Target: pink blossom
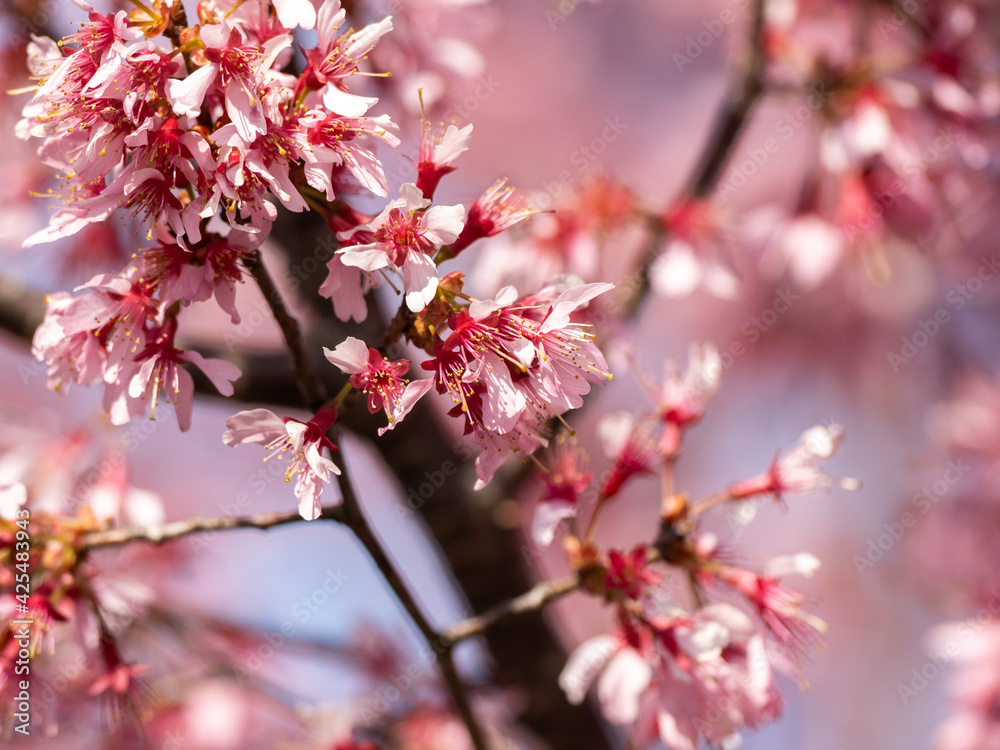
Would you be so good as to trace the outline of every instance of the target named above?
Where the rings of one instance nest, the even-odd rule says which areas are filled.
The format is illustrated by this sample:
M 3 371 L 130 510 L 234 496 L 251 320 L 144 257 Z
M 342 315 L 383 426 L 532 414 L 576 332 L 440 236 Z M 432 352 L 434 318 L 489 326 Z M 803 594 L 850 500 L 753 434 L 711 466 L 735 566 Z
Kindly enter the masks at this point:
M 465 209 L 461 206 L 430 206 L 430 201 L 424 199 L 415 185 L 408 183 L 400 187 L 400 198 L 392 202 L 372 221 L 339 235 L 341 240 L 354 240 L 353 244 L 339 251 L 342 263 L 370 273 L 389 267 L 396 267 L 402 274 L 407 306 L 414 312 L 422 310 L 434 297 L 437 287 L 438 277 L 433 255 L 442 246 L 453 242 L 462 230 Z
M 376 99 L 348 93 L 344 80 L 358 71 L 359 62 L 371 50 L 381 37 L 392 29 L 392 18 L 385 18 L 348 35 L 338 35 L 337 31 L 344 22 L 346 13 L 338 0 L 325 0 L 317 12 L 316 28 L 318 41 L 317 47 L 307 51 L 307 66 L 300 79 L 307 88 L 318 91 L 318 97 L 327 111 L 342 116 L 355 118 L 363 116 Z
M 571 323 L 571 315 L 593 298 L 613 287 L 609 283 L 572 286 L 547 304 L 531 299 L 518 300 L 515 288 L 504 288 L 494 300 L 474 301 L 468 309 L 453 314 L 447 323 L 452 333 L 435 345 L 434 358 L 421 366 L 436 373 L 437 392 L 450 394 L 456 406 L 452 413 L 466 418 L 466 434 L 475 433 L 485 447 L 477 462 L 478 485 L 488 482 L 510 450 L 532 452 L 545 442 L 538 429 L 547 419 L 579 406 L 591 383 L 609 380 L 606 363 L 583 324 Z
M 340 254 L 335 254 L 327 264 L 328 274 L 318 291 L 320 295 L 332 300 L 335 314 L 339 319 L 346 322 L 352 319 L 362 323 L 367 317 L 367 305 L 365 301 L 365 294 L 371 284 L 368 276 L 358 268 L 344 264 Z
M 145 323 L 158 312 L 158 304 L 151 296 L 148 288 L 140 283 L 133 283 L 119 276 L 105 274 L 94 277 L 89 283 L 77 287 L 76 291 L 87 290 L 92 293 L 76 298 L 63 312 L 59 323 L 65 335 L 70 337 L 83 332 L 100 335 L 106 343 L 109 366 L 115 366 L 132 357 L 145 345 Z
M 659 450 L 664 457 L 672 457 L 677 453 L 684 430 L 701 419 L 709 401 L 713 398 L 719 386 L 722 371 L 721 362 L 717 349 L 713 344 L 691 345 L 688 366 L 682 376 L 674 359 L 666 363 L 662 384 L 646 383 L 646 388 L 656 405 L 656 414 L 663 424 L 663 430 L 659 444 Z
M 609 550 L 607 570 L 604 585 L 611 596 L 619 595 L 634 600 L 640 600 L 648 587 L 654 586 L 662 580 L 661 576 L 650 569 L 647 558 L 647 547 L 643 544 L 638 544 L 628 553 L 623 553 L 616 550 Z
M 471 124 L 460 129 L 454 125 L 450 125 L 441 136 L 435 138 L 429 123 L 423 122 L 419 149 L 418 174 L 416 186 L 427 200 L 431 199 L 441 178 L 456 169 L 450 165 L 455 159 L 469 148 L 473 128 Z
M 702 286 L 718 298 L 735 298 L 737 290 L 737 279 L 719 257 L 729 244 L 721 214 L 703 201 L 687 201 L 671 209 L 663 218 L 664 226 L 669 235 L 660 254 L 650 269 L 650 282 L 654 291 L 668 297 L 686 297 Z
M 333 450 L 337 448 L 325 435 L 336 416 L 335 412 L 322 410 L 311 420 L 305 423 L 289 417 L 282 419 L 265 408 L 241 412 L 227 420 L 228 429 L 223 436 L 224 444 L 231 446 L 248 443 L 262 444 L 269 452 L 266 460 L 280 455 L 289 461 L 284 475 L 286 483 L 295 478 L 294 492 L 299 502 L 299 513 L 307 520 L 315 520 L 322 512 L 320 497 L 324 484 L 330 482 L 333 475 L 339 475 L 340 471 L 334 462 L 322 455 L 322 449 Z
M 47 296 L 47 306 L 44 320 L 35 332 L 32 343 L 32 353 L 35 358 L 47 364 L 46 387 L 52 390 L 61 390 L 71 380 L 81 385 L 87 385 L 98 380 L 103 375 L 107 362 L 106 342 L 89 330 L 82 330 L 67 335 L 63 325 L 64 316 L 78 300 L 63 291 Z
M 535 508 L 531 527 L 532 537 L 536 544 L 542 547 L 547 547 L 552 543 L 557 527 L 561 521 L 576 517 L 581 495 L 590 485 L 592 478 L 591 472 L 585 471 L 584 464 L 585 459 L 581 452 L 557 447 L 552 457 L 552 463 L 550 471 L 544 474 L 545 489 Z
M 633 742 L 642 747 L 659 738 L 670 750 L 696 750 L 701 739 L 716 744 L 729 739 L 741 726 L 755 727 L 778 716 L 782 706 L 762 643 L 748 617 L 736 608 L 722 603 L 709 605 L 689 615 L 659 617 L 639 625 L 627 624 L 617 636 L 599 636 L 581 645 L 570 656 L 559 680 L 571 703 L 581 703 L 594 678 L 602 711 L 611 723 L 632 725 Z
M 761 619 L 780 645 L 793 657 L 804 654 L 819 643 L 828 626 L 821 619 L 802 609 L 802 605 L 807 601 L 805 596 L 780 584 L 780 578 L 795 574 L 810 578 L 820 565 L 818 559 L 806 552 L 791 556 L 775 558 L 768 563 L 762 576 L 738 567 L 727 567 L 719 573 L 719 580 L 735 589 L 753 605 Z
M 769 471 L 731 486 L 728 491 L 733 499 L 743 499 L 762 494 L 773 494 L 779 501 L 785 493 L 806 493 L 826 488 L 835 483 L 844 489 L 853 490 L 861 486 L 857 480 L 847 478 L 835 480 L 818 467 L 819 462 L 833 457 L 845 439 L 840 425 L 834 424 L 829 426 L 819 425 L 804 432 L 797 443 L 783 455 L 775 459 Z
M 175 114 L 196 117 L 200 114 L 203 101 L 211 86 L 218 80 L 219 88 L 223 91 L 226 112 L 240 136 L 245 142 L 253 142 L 257 136 L 268 132 L 263 106 L 262 74 L 268 70 L 280 51 L 291 44 L 291 37 L 284 35 L 267 40 L 262 46 L 249 44 L 242 31 L 226 21 L 201 27 L 200 36 L 205 45 L 204 53 L 207 63 L 183 79 L 167 82 L 166 93 Z
M 398 127 L 385 115 L 369 118 L 349 118 L 316 109 L 308 112 L 298 120 L 298 148 L 305 163 L 305 176 L 311 186 L 324 192 L 329 201 L 336 197 L 337 168 L 344 166 L 362 187 L 381 197 L 386 197 L 388 186 L 383 168 L 374 152 L 364 144 L 363 136 L 373 137 L 393 147 L 399 146 Z
M 433 381 L 428 379 L 414 381 L 407 384 L 402 378 L 410 369 L 410 360 L 388 361 L 376 348 L 370 348 L 362 341 L 351 336 L 333 350 L 323 348 L 328 360 L 350 375 L 349 383 L 367 396 L 367 404 L 370 414 L 384 409 L 390 425 L 379 430 L 379 435 L 394 428 L 415 405 L 418 400 L 433 386 Z
M 605 475 L 600 490 L 600 498 L 607 499 L 615 497 L 629 480 L 637 475 L 652 474 L 658 462 L 655 445 L 646 430 L 636 422 L 631 414 L 622 412 L 617 414 L 605 415 L 598 424 L 598 434 L 607 457 L 613 460 L 612 466 Z
M 149 332 L 146 345 L 130 362 L 122 366 L 115 380 L 108 384 L 105 395 L 105 404 L 113 424 L 125 424 L 137 415 L 144 414 L 148 403 L 151 411 L 151 419 L 155 419 L 155 411 L 160 395 L 175 407 L 178 423 L 182 431 L 190 430 L 194 387 L 192 376 L 181 365 L 189 362 L 199 367 L 223 396 L 230 396 L 234 392 L 231 382 L 241 375 L 240 369 L 225 360 L 204 358 L 197 352 L 178 349 L 174 345 L 177 324 L 175 318 L 169 316 L 164 325 Z

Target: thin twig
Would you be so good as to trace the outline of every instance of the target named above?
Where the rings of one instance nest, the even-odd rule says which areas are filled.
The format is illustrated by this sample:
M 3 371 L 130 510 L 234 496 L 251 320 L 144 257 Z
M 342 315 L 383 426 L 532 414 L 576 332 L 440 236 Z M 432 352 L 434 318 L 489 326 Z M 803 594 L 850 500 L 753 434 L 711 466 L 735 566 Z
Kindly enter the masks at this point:
M 295 317 L 290 314 L 278 289 L 263 263 L 258 250 L 249 254 L 243 261 L 260 288 L 280 328 L 288 350 L 291 356 L 296 379 L 306 405 L 313 411 L 320 409 L 327 400 L 326 390 L 323 382 L 319 379 L 303 344 L 300 325 Z
M 563 578 L 540 583 L 524 594 L 494 607 L 484 613 L 459 622 L 446 629 L 440 636 L 440 640 L 450 648 L 462 640 L 481 634 L 490 627 L 503 620 L 539 610 L 548 604 L 582 587 L 582 581 L 579 575 L 574 574 Z
M 486 735 L 473 710 L 452 658 L 451 646 L 443 646 L 439 635 L 426 618 L 365 516 L 349 476 L 346 463 L 339 457 L 340 471 L 337 480 L 343 499 L 343 522 L 354 534 L 366 550 L 392 591 L 427 642 L 437 653 L 439 667 L 456 709 L 467 729 L 476 750 L 489 750 Z M 289 313 L 280 292 L 260 260 L 259 252 L 254 252 L 245 262 L 265 297 L 280 328 L 293 361 L 296 377 L 305 400 L 311 409 L 318 410 L 327 402 L 326 389 L 318 378 L 305 350 L 298 321 Z
M 366 518 L 356 495 L 346 467 L 341 460 L 341 473 L 338 477 L 338 483 L 344 500 L 343 505 L 345 522 L 365 548 L 389 586 L 430 647 L 435 650 L 442 675 L 459 715 L 466 727 L 476 750 L 490 750 L 486 735 L 473 710 L 452 658 L 453 643 L 442 637 L 429 622 L 394 564 Z
M 753 11 L 750 45 L 741 74 L 718 116 L 711 137 L 704 148 L 680 200 L 704 198 L 711 194 L 732 152 L 753 108 L 765 90 L 764 81 L 766 58 L 764 40 L 766 0 L 756 0 Z M 638 270 L 634 274 L 629 293 L 623 304 L 624 317 L 635 317 L 650 288 L 650 269 L 660 252 L 669 232 L 661 224 L 655 231 Z
M 292 512 L 268 512 L 243 516 L 195 517 L 184 520 L 151 527 L 132 527 L 87 533 L 82 539 L 81 544 L 83 549 L 89 550 L 123 545 L 134 542 L 143 542 L 158 545 L 193 534 L 245 528 L 264 530 L 276 527 L 305 521 L 298 511 Z M 341 506 L 325 506 L 317 520 L 331 520 L 344 523 L 344 513 Z

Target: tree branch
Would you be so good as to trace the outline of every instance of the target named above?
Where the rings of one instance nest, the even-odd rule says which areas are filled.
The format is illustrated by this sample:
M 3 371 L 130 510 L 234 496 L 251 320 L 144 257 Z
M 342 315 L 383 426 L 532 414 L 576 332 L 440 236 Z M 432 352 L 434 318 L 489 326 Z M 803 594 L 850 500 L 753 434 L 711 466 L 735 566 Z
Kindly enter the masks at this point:
M 766 62 L 764 39 L 766 0 L 755 0 L 751 25 L 751 37 L 748 51 L 740 76 L 717 115 L 712 133 L 699 158 L 679 201 L 705 198 L 711 194 L 735 146 L 752 110 L 764 91 L 764 77 Z M 625 317 L 635 317 L 650 289 L 649 273 L 652 265 L 657 258 L 668 235 L 668 230 L 661 225 L 655 232 L 638 269 L 633 276 L 634 281 L 623 304 Z
M 522 615 L 538 611 L 548 604 L 579 589 L 583 583 L 578 573 L 563 578 L 542 582 L 520 596 L 498 605 L 480 615 L 468 618 L 453 625 L 441 633 L 440 640 L 450 648 L 462 640 L 482 634 L 490 627 L 500 622 Z
M 452 655 L 452 644 L 445 641 L 429 622 L 394 564 L 389 557 L 363 512 L 350 480 L 345 463 L 341 460 L 341 473 L 338 477 L 338 484 L 344 499 L 345 524 L 349 527 L 365 548 L 389 586 L 430 647 L 435 651 L 441 673 L 459 716 L 465 725 L 476 750 L 489 750 L 490 745 L 469 701 L 466 690 L 456 669 Z
M 300 325 L 294 316 L 290 314 L 278 289 L 262 261 L 259 250 L 255 250 L 245 258 L 244 262 L 261 290 L 279 326 L 291 357 L 297 383 L 307 407 L 314 412 L 321 408 L 327 399 L 326 389 L 316 372 L 303 344 Z
M 485 734 L 472 708 L 453 661 L 450 647 L 441 648 L 439 635 L 429 623 L 365 516 L 349 476 L 346 464 L 340 456 L 340 473 L 337 480 L 343 499 L 343 520 L 365 548 L 388 585 L 427 642 L 437 653 L 440 671 L 460 717 L 465 725 L 476 750 L 490 750 Z M 305 349 L 298 321 L 289 313 L 280 292 L 263 265 L 258 252 L 254 252 L 245 262 L 265 297 L 280 328 L 292 359 L 297 381 L 304 399 L 311 410 L 317 411 L 327 400 L 325 387 L 318 377 Z
M 279 526 L 302 522 L 306 522 L 298 511 L 259 513 L 245 516 L 197 517 L 153 527 L 133 527 L 92 532 L 85 535 L 81 541 L 82 548 L 88 550 L 125 545 L 134 542 L 146 542 L 157 546 L 192 534 L 246 528 L 265 530 Z M 325 506 L 317 520 L 329 520 L 344 523 L 344 514 L 342 506 Z

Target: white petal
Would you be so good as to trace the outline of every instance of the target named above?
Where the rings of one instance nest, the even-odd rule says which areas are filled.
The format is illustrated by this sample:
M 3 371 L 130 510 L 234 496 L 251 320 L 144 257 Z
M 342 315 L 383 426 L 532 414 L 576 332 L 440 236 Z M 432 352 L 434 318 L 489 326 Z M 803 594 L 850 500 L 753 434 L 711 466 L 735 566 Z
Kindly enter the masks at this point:
M 179 116 L 199 117 L 205 95 L 215 79 L 218 68 L 216 64 L 208 64 L 198 69 L 182 80 L 168 79 L 165 83 L 165 94 L 175 114 Z
M 619 412 L 602 417 L 598 424 L 598 434 L 606 457 L 613 459 L 622 451 L 633 431 L 635 423 L 635 417 L 629 412 Z
M 546 501 L 537 503 L 532 522 L 532 538 L 539 547 L 548 547 L 553 541 L 558 524 L 562 521 L 577 516 L 577 508 L 575 504 L 563 501 Z
M 327 359 L 347 374 L 356 374 L 365 371 L 368 365 L 369 347 L 365 342 L 353 337 L 349 337 L 332 350 L 324 347 L 324 353 Z
M 690 295 L 702 282 L 702 268 L 691 247 L 687 243 L 675 241 L 670 243 L 666 251 L 657 258 L 650 270 L 652 287 L 657 293 L 670 297 L 684 297 Z
M 0 518 L 7 520 L 14 520 L 17 512 L 25 503 L 27 499 L 27 494 L 26 487 L 20 483 L 17 483 L 0 489 Z
M 437 269 L 432 259 L 423 253 L 415 252 L 409 252 L 402 268 L 407 307 L 414 312 L 419 312 L 433 300 L 438 284 Z
M 769 561 L 764 568 L 764 575 L 769 578 L 780 579 L 790 575 L 801 575 L 810 579 L 821 564 L 818 558 L 809 553 L 798 553 L 793 555 L 776 557 Z
M 652 668 L 642 656 L 632 648 L 624 648 L 610 661 L 598 683 L 598 696 L 605 715 L 612 723 L 629 725 L 635 722 L 639 712 L 639 698 L 649 685 L 652 677 Z
M 597 674 L 605 665 L 618 647 L 616 639 L 610 635 L 601 635 L 583 642 L 571 653 L 558 679 L 558 683 L 566 695 L 568 701 L 576 706 L 582 703 L 590 686 Z
M 436 246 L 446 245 L 455 241 L 461 232 L 464 225 L 465 209 L 461 204 L 453 206 L 434 206 L 426 211 L 423 221 L 425 227 L 424 236 Z
M 310 0 L 273 0 L 273 5 L 281 25 L 288 29 L 294 29 L 297 25 L 303 29 L 311 29 L 316 25 L 317 17 L 315 8 Z

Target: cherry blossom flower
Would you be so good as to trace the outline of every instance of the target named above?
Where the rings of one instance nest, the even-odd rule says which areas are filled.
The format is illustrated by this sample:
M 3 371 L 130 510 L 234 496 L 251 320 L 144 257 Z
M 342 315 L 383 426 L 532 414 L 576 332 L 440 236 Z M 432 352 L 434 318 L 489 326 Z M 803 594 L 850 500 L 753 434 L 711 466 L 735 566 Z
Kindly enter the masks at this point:
M 605 475 L 600 488 L 600 498 L 609 499 L 617 495 L 625 484 L 634 476 L 652 473 L 657 463 L 656 447 L 646 429 L 629 413 L 621 412 L 604 416 L 598 424 L 598 435 L 601 440 L 605 455 L 613 461 L 611 468 Z
M 471 124 L 460 129 L 454 125 L 449 125 L 442 135 L 436 138 L 428 122 L 424 122 L 419 148 L 418 173 L 416 185 L 426 200 L 431 200 L 441 178 L 456 169 L 450 164 L 469 148 L 473 128 Z
M 654 292 L 669 297 L 686 297 L 701 287 L 721 298 L 735 298 L 737 290 L 737 281 L 733 274 L 719 259 L 719 253 L 729 245 L 722 218 L 718 212 L 703 201 L 687 201 L 669 210 L 662 219 L 669 234 L 661 253 L 650 268 L 650 281 Z
M 67 310 L 71 309 L 77 300 L 68 293 L 58 292 L 48 296 L 45 318 L 35 332 L 32 343 L 32 353 L 35 358 L 48 365 L 46 372 L 46 387 L 52 390 L 63 390 L 70 380 L 84 386 L 101 379 L 107 364 L 107 353 L 106 342 L 89 330 L 83 330 L 67 335 L 62 322 Z
M 442 246 L 453 242 L 461 233 L 465 211 L 462 206 L 430 206 L 430 201 L 425 199 L 415 185 L 408 183 L 400 187 L 400 198 L 392 202 L 373 220 L 339 236 L 341 240 L 353 240 L 352 244 L 338 252 L 342 263 L 370 273 L 389 267 L 396 267 L 402 273 L 406 303 L 411 311 L 420 312 L 434 297 L 438 280 L 433 254 Z
M 762 575 L 740 568 L 730 566 L 725 568 L 718 574 L 719 580 L 734 588 L 750 602 L 779 644 L 790 653 L 801 655 L 819 643 L 828 626 L 822 620 L 801 608 L 807 597 L 780 584 L 779 580 L 785 576 L 795 574 L 810 578 L 820 565 L 818 559 L 806 552 L 795 555 L 775 558 L 766 565 Z
M 180 364 L 193 363 L 208 377 L 223 396 L 233 395 L 232 381 L 241 375 L 239 368 L 225 360 L 205 358 L 195 351 L 183 351 L 173 345 L 177 327 L 176 318 L 168 317 L 164 324 L 148 333 L 146 346 L 116 373 L 115 381 L 108 384 L 105 395 L 105 406 L 108 410 L 112 424 L 125 424 L 137 415 L 144 414 L 148 403 L 151 411 L 151 419 L 155 419 L 155 411 L 160 395 L 173 404 L 180 429 L 187 432 L 191 425 L 194 385 L 192 377 Z
M 202 26 L 199 36 L 205 45 L 204 58 L 207 63 L 183 79 L 167 82 L 166 93 L 174 112 L 179 115 L 198 116 L 206 95 L 218 77 L 220 87 L 224 92 L 225 110 L 243 141 L 253 142 L 257 136 L 267 134 L 267 125 L 263 108 L 260 75 L 269 68 L 283 48 L 291 44 L 291 37 L 285 35 L 268 40 L 260 47 L 249 43 L 242 30 L 226 21 Z
M 228 429 L 223 436 L 223 442 L 230 446 L 248 443 L 262 444 L 269 452 L 266 460 L 280 455 L 289 461 L 285 473 L 285 482 L 295 479 L 294 491 L 299 503 L 299 512 L 305 520 L 315 520 L 323 512 L 320 498 L 324 484 L 330 482 L 333 475 L 339 475 L 340 471 L 334 462 L 322 455 L 322 449 L 335 450 L 336 446 L 325 436 L 336 417 L 335 411 L 322 410 L 306 423 L 289 417 L 281 418 L 265 408 L 241 412 L 227 420 Z
M 753 728 L 778 716 L 782 707 L 760 636 L 754 634 L 753 622 L 737 608 L 720 603 L 706 606 L 689 615 L 657 617 L 645 624 L 627 625 L 616 636 L 599 636 L 580 645 L 570 656 L 558 681 L 571 703 L 581 703 L 590 685 L 597 679 L 597 693 L 604 715 L 613 723 L 633 726 L 632 737 L 637 746 L 644 746 L 659 738 L 670 750 L 696 750 L 701 738 L 712 743 L 728 741 L 741 726 Z
M 859 489 L 860 484 L 856 479 L 833 479 L 816 464 L 834 456 L 845 439 L 841 425 L 833 424 L 829 426 L 819 425 L 809 429 L 801 435 L 798 442 L 782 456 L 776 458 L 768 472 L 732 485 L 728 490 L 731 497 L 738 500 L 764 494 L 772 494 L 779 502 L 786 493 L 805 493 L 827 488 L 834 483 L 847 490 Z
M 632 600 L 640 600 L 648 587 L 657 585 L 663 578 L 649 568 L 647 558 L 647 547 L 643 544 L 635 546 L 629 553 L 623 553 L 616 550 L 610 550 L 608 554 L 608 561 L 607 572 L 604 584 L 612 598 L 616 595 L 625 597 Z
M 656 405 L 656 415 L 663 424 L 663 431 L 657 448 L 666 459 L 676 455 L 685 429 L 700 420 L 708 404 L 718 389 L 722 370 L 720 357 L 714 344 L 708 343 L 701 345 L 691 345 L 688 366 L 682 376 L 678 370 L 677 363 L 672 359 L 666 363 L 663 381 L 659 384 L 651 383 L 648 377 L 642 376 L 647 391 Z
M 450 249 L 451 257 L 456 256 L 476 240 L 494 236 L 526 219 L 537 211 L 526 206 L 520 197 L 511 198 L 515 194 L 515 189 L 507 185 L 507 179 L 500 179 L 470 206 L 466 223 L 461 233 Z
M 332 350 L 324 348 L 324 353 L 329 361 L 351 376 L 349 381 L 352 386 L 361 390 L 367 397 L 367 404 L 370 414 L 384 409 L 389 422 L 388 426 L 379 429 L 379 435 L 394 428 L 415 405 L 418 400 L 434 385 L 431 379 L 416 380 L 407 384 L 402 378 L 410 369 L 410 360 L 388 361 L 376 348 L 370 348 L 362 341 L 352 336 Z
M 345 167 L 362 187 L 381 197 L 386 197 L 388 187 L 383 168 L 374 152 L 363 144 L 362 136 L 369 136 L 394 147 L 399 146 L 398 127 L 385 115 L 369 118 L 349 118 L 319 110 L 310 110 L 298 120 L 297 145 L 305 164 L 304 170 L 307 181 L 313 187 L 324 192 L 328 200 L 333 200 L 336 193 L 334 187 L 339 167 Z
M 503 288 L 494 300 L 473 302 L 468 309 L 455 313 L 449 320 L 450 335 L 435 344 L 434 359 L 422 363 L 423 368 L 434 372 L 437 392 L 450 394 L 456 405 L 453 415 L 462 415 L 466 420 L 466 434 L 475 433 L 485 449 L 477 460 L 478 487 L 487 483 L 510 450 L 532 452 L 546 442 L 539 429 L 547 419 L 579 406 L 591 383 L 609 380 L 606 362 L 582 324 L 571 323 L 571 315 L 592 299 L 614 287 L 608 283 L 572 286 L 545 304 L 534 298 L 517 299 L 517 291 L 512 287 Z
M 584 458 L 581 452 L 559 446 L 554 453 L 550 470 L 544 474 L 545 488 L 544 493 L 535 506 L 531 528 L 532 538 L 539 547 L 548 547 L 552 542 L 559 523 L 577 515 L 581 495 L 590 485 L 592 477 L 591 473 L 584 470 Z
M 338 0 L 325 0 L 317 12 L 316 28 L 318 43 L 316 47 L 307 51 L 307 66 L 300 79 L 307 88 L 317 91 L 319 100 L 327 111 L 346 117 L 362 117 L 376 100 L 372 98 L 349 93 L 343 80 L 358 71 L 359 62 L 392 27 L 391 18 L 387 17 L 350 34 L 338 36 L 337 31 L 344 22 L 346 13 Z
M 131 282 L 119 276 L 103 273 L 75 290 L 88 290 L 92 293 L 77 298 L 61 314 L 60 325 L 65 335 L 71 337 L 81 332 L 98 333 L 107 342 L 109 365 L 118 364 L 134 356 L 145 343 L 145 322 L 158 313 L 158 305 L 145 285 Z

